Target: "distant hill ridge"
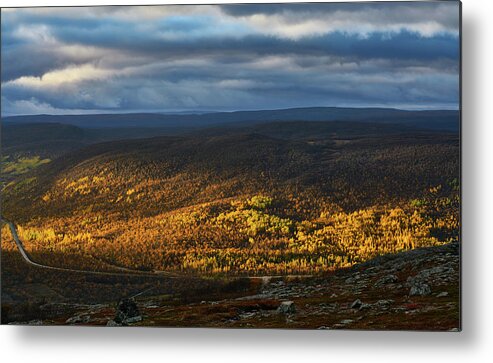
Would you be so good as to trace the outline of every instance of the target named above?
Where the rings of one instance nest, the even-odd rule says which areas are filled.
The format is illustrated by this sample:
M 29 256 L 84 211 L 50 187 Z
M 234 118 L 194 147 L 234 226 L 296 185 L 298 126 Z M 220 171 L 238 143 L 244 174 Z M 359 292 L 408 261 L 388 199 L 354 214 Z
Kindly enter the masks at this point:
M 199 128 L 226 124 L 244 126 L 250 124 L 277 121 L 350 121 L 400 124 L 425 129 L 459 131 L 460 120 L 459 111 L 453 110 L 438 110 L 412 111 L 388 108 L 350 108 L 328 107 L 313 107 L 311 108 L 297 108 L 274 110 L 219 112 L 196 114 L 169 114 L 147 113 L 112 114 L 70 115 L 31 115 L 3 117 L 2 121 L 6 123 L 45 123 L 50 122 L 73 125 L 85 128 L 142 127 Z

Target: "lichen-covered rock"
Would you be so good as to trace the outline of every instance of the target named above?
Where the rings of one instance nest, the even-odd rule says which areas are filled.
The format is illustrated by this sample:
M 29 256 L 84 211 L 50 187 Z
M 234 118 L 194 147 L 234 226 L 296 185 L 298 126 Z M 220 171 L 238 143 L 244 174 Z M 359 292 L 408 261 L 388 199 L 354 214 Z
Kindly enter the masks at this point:
M 109 320 L 106 325 L 108 327 L 118 327 L 122 325 L 117 323 L 113 320 Z
M 69 324 L 81 324 L 88 323 L 90 320 L 90 316 L 88 315 L 76 315 L 78 316 L 74 316 L 66 320 L 66 323 Z
M 409 296 L 423 296 L 430 295 L 431 293 L 431 288 L 428 284 L 420 282 L 415 282 L 411 287 L 409 294 Z
M 386 275 L 379 279 L 375 284 L 376 287 L 398 282 L 398 280 L 399 280 L 397 276 L 393 274 L 388 274 L 390 275 Z
M 358 299 L 352 302 L 354 303 L 351 304 L 351 308 L 353 309 L 357 309 L 362 308 L 360 307 L 364 304 L 362 304 L 361 300 Z
M 296 308 L 294 302 L 292 301 L 283 301 L 278 308 L 278 312 L 280 313 L 287 314 L 292 314 L 296 312 Z

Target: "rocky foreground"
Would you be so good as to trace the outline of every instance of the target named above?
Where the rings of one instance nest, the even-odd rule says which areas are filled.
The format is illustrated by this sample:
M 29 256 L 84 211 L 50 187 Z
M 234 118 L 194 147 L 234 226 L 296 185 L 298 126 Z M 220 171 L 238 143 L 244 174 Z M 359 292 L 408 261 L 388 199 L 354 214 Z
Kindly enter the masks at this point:
M 23 324 L 61 324 L 107 326 L 160 326 L 258 328 L 345 329 L 360 329 L 377 330 L 390 329 L 448 331 L 460 331 L 460 270 L 459 243 L 453 243 L 442 246 L 415 250 L 377 258 L 349 269 L 339 271 L 329 276 L 298 279 L 259 279 L 254 291 L 223 299 L 204 300 L 190 303 L 184 303 L 166 296 L 141 296 L 109 304 L 88 305 L 46 304 L 43 309 L 58 312 L 52 319 L 28 321 Z

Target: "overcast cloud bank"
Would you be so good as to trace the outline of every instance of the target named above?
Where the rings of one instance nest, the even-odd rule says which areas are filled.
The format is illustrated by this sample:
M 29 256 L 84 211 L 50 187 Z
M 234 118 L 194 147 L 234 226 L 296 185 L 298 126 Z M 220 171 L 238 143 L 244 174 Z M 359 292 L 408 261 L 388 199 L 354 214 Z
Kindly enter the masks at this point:
M 382 106 L 420 109 L 459 108 L 459 3 L 450 2 L 246 5 L 111 7 L 2 9 L 2 75 L 1 91 L 3 115 L 148 111 L 155 112 L 190 110 L 239 110 L 318 106 Z

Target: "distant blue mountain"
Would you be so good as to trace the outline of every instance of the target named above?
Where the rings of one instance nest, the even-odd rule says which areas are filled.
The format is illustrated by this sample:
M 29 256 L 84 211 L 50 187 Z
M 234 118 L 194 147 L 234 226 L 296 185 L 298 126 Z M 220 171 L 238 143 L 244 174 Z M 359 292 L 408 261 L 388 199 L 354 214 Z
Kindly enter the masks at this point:
M 157 127 L 184 128 L 196 128 L 225 125 L 235 125 L 242 126 L 253 124 L 276 121 L 350 121 L 399 124 L 423 129 L 436 130 L 458 131 L 460 127 L 460 116 L 459 111 L 451 110 L 413 111 L 385 108 L 350 108 L 328 107 L 312 107 L 310 108 L 296 108 L 276 110 L 243 111 L 227 112 L 217 112 L 197 114 L 168 114 L 146 113 L 122 114 L 63 115 L 32 115 L 4 117 L 2 122 L 11 123 L 57 123 L 73 125 L 85 128 Z

